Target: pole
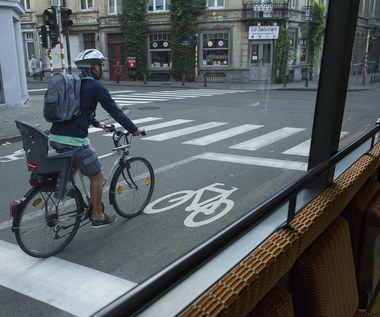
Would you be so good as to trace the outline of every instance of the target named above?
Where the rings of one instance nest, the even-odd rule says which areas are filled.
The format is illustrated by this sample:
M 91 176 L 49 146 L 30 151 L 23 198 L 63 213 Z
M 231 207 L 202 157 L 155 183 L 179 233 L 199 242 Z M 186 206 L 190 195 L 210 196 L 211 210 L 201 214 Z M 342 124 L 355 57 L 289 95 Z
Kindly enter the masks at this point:
M 365 58 L 363 71 L 362 84 L 363 85 L 365 85 L 366 81 L 366 77 L 368 65 L 368 61 L 369 45 L 370 33 L 370 29 L 368 29 L 367 36 L 366 47 Z
M 52 54 L 52 50 L 50 47 L 48 52 L 50 64 L 50 71 L 52 77 L 54 73 L 53 70 Z
M 71 59 L 70 47 L 69 36 L 69 30 L 67 30 L 65 31 L 66 43 L 67 50 L 68 66 L 68 70 L 69 74 L 72 74 Z
M 198 36 L 196 33 L 196 42 L 197 40 L 195 47 L 195 78 L 194 82 L 197 84 L 198 84 Z
M 60 7 L 60 5 L 58 5 L 57 8 L 57 19 L 59 27 L 60 40 L 61 58 L 62 68 L 62 72 L 65 73 L 66 71 L 64 55 L 64 47 L 63 40 L 62 25 Z

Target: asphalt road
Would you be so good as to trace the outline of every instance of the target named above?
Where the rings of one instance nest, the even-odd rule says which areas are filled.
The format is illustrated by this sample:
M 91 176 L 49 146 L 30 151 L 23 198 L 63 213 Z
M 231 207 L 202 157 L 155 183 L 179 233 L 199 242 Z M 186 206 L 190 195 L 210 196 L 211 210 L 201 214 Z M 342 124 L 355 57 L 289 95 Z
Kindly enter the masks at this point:
M 27 171 L 21 141 L 0 148 L 1 189 L 0 194 L 0 250 L 10 261 L 1 260 L 0 279 L 0 304 L 5 315 L 24 316 L 75 315 L 87 315 L 94 306 L 83 299 L 83 294 L 104 298 L 97 303 L 100 307 L 169 264 L 284 187 L 303 175 L 307 168 L 307 151 L 311 132 L 316 92 L 310 91 L 291 92 L 256 90 L 202 90 L 136 87 L 126 92 L 114 92 L 113 96 L 131 119 L 147 129 L 147 137 L 134 137 L 131 154 L 147 158 L 154 167 L 156 179 L 155 188 L 151 203 L 143 214 L 130 220 L 119 218 L 114 225 L 97 231 L 88 226 L 82 227 L 67 248 L 55 257 L 47 260 L 36 260 L 24 254 L 19 250 L 12 232 L 8 208 L 10 202 L 23 196 L 29 188 Z M 379 90 L 355 92 L 349 94 L 347 101 L 348 106 L 343 125 L 342 145 L 350 141 L 360 132 L 368 128 L 372 119 L 379 113 L 376 99 L 380 94 Z M 111 138 L 101 131 L 91 130 L 90 141 L 101 158 L 112 151 Z M 173 198 L 179 197 L 185 190 L 188 195 L 188 200 L 171 208 Z M 108 157 L 101 160 L 106 176 L 114 160 Z M 106 192 L 103 197 L 107 213 L 114 214 Z M 206 211 L 201 202 L 216 202 Z M 107 287 L 113 291 L 105 296 Z M 114 123 L 113 118 L 108 118 L 107 123 Z M 100 282 L 93 284 L 87 284 L 90 280 Z M 61 272 L 62 267 L 69 268 Z

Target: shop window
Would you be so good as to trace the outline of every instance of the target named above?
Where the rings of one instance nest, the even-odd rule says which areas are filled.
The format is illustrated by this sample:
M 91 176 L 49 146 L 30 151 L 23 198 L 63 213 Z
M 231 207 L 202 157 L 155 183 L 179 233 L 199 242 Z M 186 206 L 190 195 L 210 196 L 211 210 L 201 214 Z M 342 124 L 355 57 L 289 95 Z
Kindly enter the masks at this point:
M 149 67 L 162 67 L 164 68 L 171 67 L 171 35 L 168 33 L 156 33 L 152 34 L 149 34 Z
M 229 33 L 203 33 L 202 36 L 202 62 L 203 66 L 229 66 Z
M 81 0 L 80 3 L 80 9 L 83 10 L 93 9 L 93 1 L 91 0 Z
M 170 0 L 148 0 L 148 11 L 168 11 L 170 6 Z
M 121 0 L 110 0 L 108 1 L 109 9 L 109 14 L 114 14 L 121 13 L 122 11 L 122 4 Z

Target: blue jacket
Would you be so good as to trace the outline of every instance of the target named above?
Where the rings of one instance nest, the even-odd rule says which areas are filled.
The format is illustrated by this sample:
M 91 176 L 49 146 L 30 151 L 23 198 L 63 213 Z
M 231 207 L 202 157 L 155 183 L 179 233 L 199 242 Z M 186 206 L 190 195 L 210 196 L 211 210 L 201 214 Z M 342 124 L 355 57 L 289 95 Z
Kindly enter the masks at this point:
M 112 98 L 107 88 L 98 80 L 94 74 L 92 74 L 93 79 L 83 79 L 81 83 L 80 100 L 80 106 L 82 114 L 76 118 L 70 121 L 59 123 L 53 123 L 50 132 L 56 135 L 71 136 L 71 137 L 86 138 L 88 135 L 88 129 L 90 125 L 97 127 L 99 126 L 99 122 L 95 117 L 95 111 L 98 103 L 120 124 L 130 133 L 134 133 L 137 129 L 136 125 L 130 120 L 116 104 Z

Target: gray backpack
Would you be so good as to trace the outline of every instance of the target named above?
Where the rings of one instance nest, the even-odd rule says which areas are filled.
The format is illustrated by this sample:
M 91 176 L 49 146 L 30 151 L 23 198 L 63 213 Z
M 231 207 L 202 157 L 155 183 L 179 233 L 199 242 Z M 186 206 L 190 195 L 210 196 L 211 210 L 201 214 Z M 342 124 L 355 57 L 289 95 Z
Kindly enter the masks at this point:
M 45 94 L 44 101 L 43 114 L 47 122 L 57 123 L 71 120 L 77 117 L 81 114 L 80 107 L 80 96 L 81 78 L 76 75 L 61 73 L 55 73 L 50 79 L 47 92 Z M 85 77 L 86 80 L 89 77 Z

